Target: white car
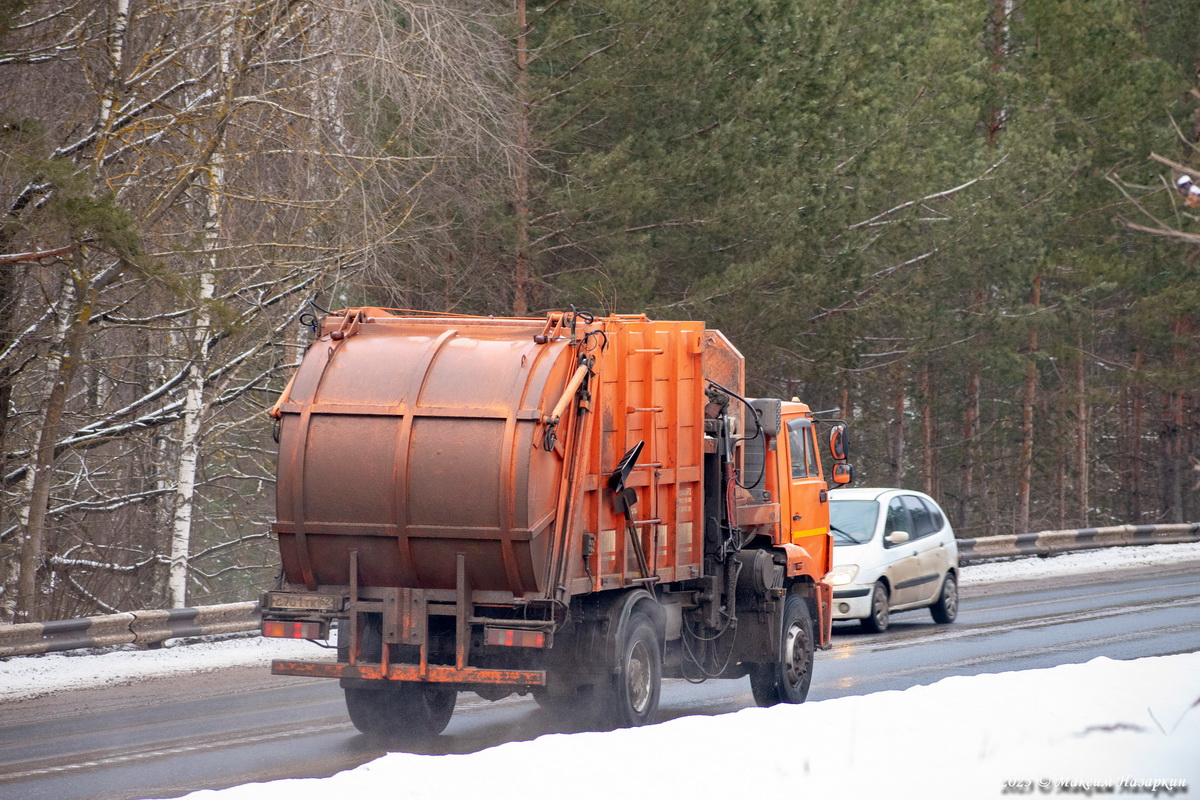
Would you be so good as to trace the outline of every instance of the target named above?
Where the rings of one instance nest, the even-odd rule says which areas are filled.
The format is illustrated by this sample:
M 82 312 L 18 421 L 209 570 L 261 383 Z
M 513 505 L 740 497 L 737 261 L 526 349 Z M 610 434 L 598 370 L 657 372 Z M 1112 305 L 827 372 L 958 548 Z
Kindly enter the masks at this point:
M 833 588 L 833 620 L 859 620 L 866 631 L 881 632 L 889 626 L 891 612 L 928 607 L 936 623 L 952 623 L 957 616 L 959 555 L 954 533 L 943 511 L 931 497 L 920 492 L 890 488 L 845 488 L 829 492 L 830 524 L 834 539 L 833 567 L 825 579 Z

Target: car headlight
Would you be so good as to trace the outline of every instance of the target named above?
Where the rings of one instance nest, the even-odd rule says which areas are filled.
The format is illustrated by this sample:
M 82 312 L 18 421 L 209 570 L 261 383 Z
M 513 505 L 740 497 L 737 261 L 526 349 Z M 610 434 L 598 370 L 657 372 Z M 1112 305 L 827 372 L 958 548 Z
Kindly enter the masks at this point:
M 859 569 L 857 565 L 840 565 L 835 567 L 826 575 L 826 581 L 833 586 L 842 586 L 852 583 L 857 574 Z

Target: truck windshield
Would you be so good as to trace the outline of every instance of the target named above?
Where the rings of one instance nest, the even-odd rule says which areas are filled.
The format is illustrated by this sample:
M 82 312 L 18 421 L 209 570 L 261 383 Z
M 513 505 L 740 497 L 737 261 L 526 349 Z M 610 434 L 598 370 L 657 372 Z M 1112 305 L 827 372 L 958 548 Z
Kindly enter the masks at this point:
M 873 500 L 845 500 L 830 502 L 830 528 L 834 535 L 834 546 L 862 544 L 870 540 L 875 530 L 879 514 L 879 504 Z

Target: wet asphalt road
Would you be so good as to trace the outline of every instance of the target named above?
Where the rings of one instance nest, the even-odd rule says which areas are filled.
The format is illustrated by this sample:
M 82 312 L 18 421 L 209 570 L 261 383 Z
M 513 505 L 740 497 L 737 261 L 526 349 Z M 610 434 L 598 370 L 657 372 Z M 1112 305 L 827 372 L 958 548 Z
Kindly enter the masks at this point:
M 387 752 L 378 743 L 356 733 L 346 717 L 340 690 L 333 681 L 273 677 L 242 668 L 219 676 L 186 676 L 115 689 L 63 693 L 53 697 L 0 706 L 0 798 L 60 800 L 173 797 L 196 790 L 278 778 L 323 776 L 362 764 Z M 1042 668 L 1104 657 L 1124 659 L 1200 650 L 1200 562 L 1167 569 L 1126 570 L 1119 575 L 964 587 L 959 620 L 950 626 L 935 625 L 926 610 L 895 615 L 885 635 L 862 635 L 855 626 L 835 626 L 832 648 L 818 654 L 809 702 L 931 683 L 949 676 Z M 464 693 L 444 735 L 403 749 L 426 753 L 460 753 L 577 728 L 539 708 L 531 698 L 511 697 L 494 703 Z M 695 684 L 674 680 L 664 683 L 659 718 L 726 713 L 753 706 L 748 679 Z

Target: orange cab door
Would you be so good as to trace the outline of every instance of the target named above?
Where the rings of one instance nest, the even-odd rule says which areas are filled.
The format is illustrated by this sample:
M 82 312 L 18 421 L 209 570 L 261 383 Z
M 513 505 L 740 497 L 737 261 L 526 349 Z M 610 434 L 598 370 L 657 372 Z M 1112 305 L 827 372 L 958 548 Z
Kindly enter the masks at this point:
M 791 518 L 784 520 L 784 530 L 790 533 L 789 541 L 804 548 L 814 560 L 826 573 L 831 567 L 831 554 L 828 530 L 829 516 L 826 484 L 822 476 L 820 462 L 816 448 L 815 432 L 810 418 L 800 416 L 785 419 L 787 448 L 790 467 L 789 502 L 787 512 Z

